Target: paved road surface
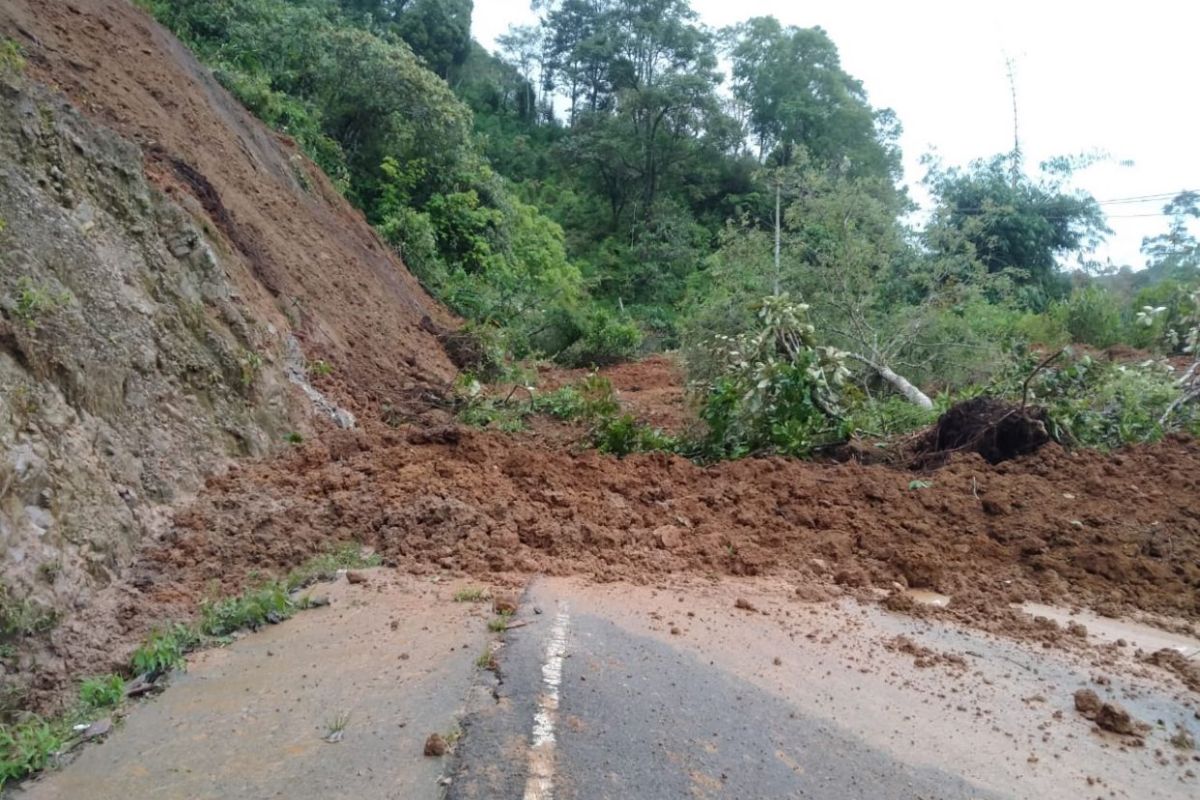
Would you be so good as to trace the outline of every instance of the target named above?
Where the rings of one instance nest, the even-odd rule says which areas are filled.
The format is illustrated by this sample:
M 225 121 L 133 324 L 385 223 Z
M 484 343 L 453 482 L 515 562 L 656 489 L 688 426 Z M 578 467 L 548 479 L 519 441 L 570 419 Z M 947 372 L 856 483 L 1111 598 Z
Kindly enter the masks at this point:
M 500 676 L 478 669 L 475 661 L 496 638 L 487 632 L 488 606 L 452 601 L 458 583 L 406 577 L 378 569 L 367 586 L 331 585 L 333 604 L 199 656 L 163 695 L 136 707 L 104 744 L 86 747 L 70 765 L 12 793 L 33 800 L 206 800 L 219 798 L 397 800 L 758 800 L 768 798 L 1200 798 L 1199 755 L 1172 747 L 1168 739 L 1181 726 L 1200 738 L 1199 699 L 1128 656 L 1140 644 L 1153 648 L 1160 638 L 1124 625 L 1119 632 L 1134 646 L 1070 653 L 1023 644 L 851 602 L 802 602 L 794 586 L 772 579 L 732 581 L 677 577 L 663 587 L 596 585 L 573 579 L 541 579 L 531 585 L 497 655 Z M 1140 719 L 1157 724 L 1142 748 L 1097 731 L 1073 710 L 1072 693 L 1085 684 L 1124 704 Z M 448 733 L 465 732 L 452 757 L 425 758 L 421 747 L 430 732 Z M 323 741 L 330 721 L 349 713 L 343 742 Z

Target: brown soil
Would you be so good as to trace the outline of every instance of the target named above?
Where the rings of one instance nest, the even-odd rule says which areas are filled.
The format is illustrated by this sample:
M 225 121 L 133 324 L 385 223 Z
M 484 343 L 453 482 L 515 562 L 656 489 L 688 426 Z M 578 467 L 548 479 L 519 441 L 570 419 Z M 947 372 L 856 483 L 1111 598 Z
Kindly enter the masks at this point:
M 1137 609 L 1200 620 L 1200 442 L 1180 438 L 1110 456 L 1092 452 L 1069 453 L 1051 444 L 1035 455 L 992 467 L 977 456 L 958 457 L 932 475 L 929 489 L 909 491 L 910 473 L 880 466 L 826 465 L 783 459 L 752 459 L 704 468 L 677 457 L 655 454 L 618 459 L 589 452 L 575 453 L 490 433 L 463 430 L 439 443 L 414 444 L 401 432 L 382 427 L 332 434 L 279 459 L 246 465 L 210 481 L 198 501 L 178 513 L 169 537 L 147 546 L 118 597 L 115 627 L 105 607 L 54 633 L 59 652 L 69 664 L 118 663 L 152 624 L 191 613 L 206 593 L 237 591 L 265 572 L 285 569 L 339 541 L 356 539 L 378 550 L 388 562 L 414 572 L 461 571 L 503 578 L 506 573 L 586 574 L 600 580 L 654 581 L 666 573 L 832 577 L 861 593 L 897 585 L 932 589 L 955 596 L 950 613 L 990 628 L 1060 643 L 1071 638 L 1053 623 L 1019 622 L 1007 604 L 1021 600 L 1083 604 L 1111 613 Z M 679 537 L 663 537 L 663 526 L 674 526 Z
M 992 466 L 977 454 L 957 454 L 929 476 L 929 488 L 911 490 L 911 473 L 884 466 L 830 465 L 767 457 L 704 467 L 661 453 L 619 459 L 557 446 L 552 441 L 443 427 L 392 429 L 377 421 L 386 407 L 394 423 L 421 415 L 455 371 L 434 333 L 453 325 L 323 177 L 287 143 L 264 132 L 174 39 L 124 0 L 4 1 L 0 29 L 26 47 L 33 77 L 58 85 L 81 109 L 145 146 L 147 171 L 161 187 L 208 218 L 247 269 L 231 278 L 244 289 L 246 303 L 270 319 L 291 319 L 309 360 L 324 359 L 335 368 L 320 387 L 357 410 L 364 426 L 352 432 L 332 431 L 274 459 L 247 463 L 210 479 L 198 498 L 178 511 L 162 540 L 146 542 L 122 581 L 86 600 L 49 635 L 55 660 L 37 665 L 43 703 L 81 676 L 123 667 L 133 646 L 156 624 L 194 614 L 199 600 L 213 592 L 231 593 L 343 541 L 361 541 L 404 570 L 485 573 L 498 581 L 537 572 L 650 582 L 670 572 L 723 575 L 773 574 L 839 584 L 869 598 L 873 589 L 927 588 L 955 596 L 951 611 L 981 621 L 1009 618 L 1012 600 L 1068 601 L 1113 613 L 1135 609 L 1200 621 L 1200 443 L 1183 437 L 1111 455 L 1045 446 L 1036 453 Z M 649 423 L 675 430 L 687 425 L 681 382 L 673 362 L 658 358 L 607 370 L 624 403 Z M 1026 623 L 1030 635 L 1049 636 L 1055 627 Z
M 668 432 L 681 432 L 693 423 L 694 417 L 689 411 L 686 401 L 685 382 L 682 366 L 674 355 L 656 354 L 639 361 L 604 368 L 603 374 L 611 383 L 623 407 L 643 422 Z M 562 386 L 579 382 L 591 374 L 591 370 L 567 370 L 548 368 L 539 373 L 539 387 L 545 391 L 551 391 Z
M 386 401 L 394 408 L 417 409 L 422 395 L 440 391 L 453 377 L 454 370 L 435 337 L 420 325 L 426 316 L 445 328 L 454 320 L 433 302 L 365 222 L 287 137 L 271 133 L 248 113 L 174 37 L 126 0 L 72 0 L 65 2 L 6 0 L 0 7 L 0 33 L 15 39 L 26 52 L 29 77 L 60 89 L 86 115 L 142 145 L 151 182 L 212 226 L 233 259 L 243 263 L 246 272 L 229 276 L 244 294 L 240 299 L 256 317 L 293 330 L 309 361 L 324 360 L 333 367 L 333 374 L 317 380 L 320 388 L 359 414 Z

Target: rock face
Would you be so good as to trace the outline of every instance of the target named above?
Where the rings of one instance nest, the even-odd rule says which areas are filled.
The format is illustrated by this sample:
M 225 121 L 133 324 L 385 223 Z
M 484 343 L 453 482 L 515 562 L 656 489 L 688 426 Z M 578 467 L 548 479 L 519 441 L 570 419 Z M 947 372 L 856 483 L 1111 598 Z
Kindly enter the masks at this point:
M 349 428 L 384 409 L 417 420 L 455 373 L 437 339 L 419 326 L 426 316 L 449 328 L 455 321 L 432 301 L 361 217 L 286 137 L 277 136 L 249 114 L 178 41 L 127 0 L 4 0 L 0 5 L 0 39 L 15 41 L 25 56 L 23 67 L 0 66 L 0 547 L 0 600 L 32 609 L 39 634 L 16 641 L 18 655 L 0 680 L 0 705 L 31 706 L 71 682 L 64 665 L 80 652 L 103 653 L 118 668 L 128 654 L 106 645 L 105 637 L 131 633 L 113 621 L 142 601 L 143 581 L 125 570 L 141 542 L 168 536 L 173 509 L 235 458 L 262 456 L 332 425 Z
M 79 116 L 61 96 L 12 76 L 0 86 L 0 409 L 0 544 L 7 591 L 57 609 L 89 588 L 111 583 L 141 537 L 158 529 L 161 507 L 198 488 L 205 474 L 232 457 L 263 455 L 289 431 L 308 427 L 301 400 L 290 391 L 280 362 L 284 341 L 272 322 L 254 313 L 228 279 L 219 246 L 204 233 L 203 223 L 147 183 L 139 148 Z

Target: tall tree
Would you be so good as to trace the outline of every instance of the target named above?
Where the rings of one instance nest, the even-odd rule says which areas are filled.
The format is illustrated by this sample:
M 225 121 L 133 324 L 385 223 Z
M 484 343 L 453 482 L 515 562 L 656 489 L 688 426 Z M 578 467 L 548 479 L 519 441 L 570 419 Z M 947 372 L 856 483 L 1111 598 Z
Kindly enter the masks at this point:
M 938 203 L 932 221 L 925 233 L 929 248 L 949 255 L 949 241 L 965 242 L 990 274 L 1006 273 L 1019 288 L 1023 305 L 1041 311 L 1049 301 L 1069 291 L 1069 283 L 1060 269 L 1059 260 L 1070 254 L 1081 254 L 1097 245 L 1108 232 L 1101 208 L 1091 194 L 1066 188 L 1074 166 L 1072 159 L 1060 158 L 1045 162 L 1036 178 L 1012 169 L 1012 153 L 972 162 L 966 169 L 944 168 L 933 162 L 924 183 Z
M 1172 278 L 1190 279 L 1195 277 L 1200 270 L 1200 243 L 1192 229 L 1200 219 L 1200 193 L 1188 191 L 1179 194 L 1163 207 L 1163 213 L 1169 217 L 1169 226 L 1166 233 L 1143 239 L 1142 252 L 1147 258 L 1148 271 L 1157 279 Z
M 896 140 L 899 126 L 890 110 L 877 111 L 871 107 L 861 83 L 842 69 L 837 48 L 822 28 L 783 27 L 774 17 L 757 17 L 724 32 L 732 64 L 733 95 L 745 108 L 747 121 L 761 160 L 787 166 L 794 161 L 797 148 L 802 147 L 819 163 L 838 166 L 853 177 L 899 177 L 900 160 Z

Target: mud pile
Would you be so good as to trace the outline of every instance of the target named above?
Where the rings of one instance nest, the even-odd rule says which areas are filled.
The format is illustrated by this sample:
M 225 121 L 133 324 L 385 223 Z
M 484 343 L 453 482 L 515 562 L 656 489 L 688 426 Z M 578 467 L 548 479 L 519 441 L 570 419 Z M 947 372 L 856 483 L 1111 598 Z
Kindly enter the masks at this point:
M 673 571 L 717 575 L 780 575 L 806 586 L 835 583 L 869 598 L 872 589 L 925 588 L 955 596 L 955 604 L 981 616 L 1011 616 L 1007 604 L 1024 600 L 1081 604 L 1114 614 L 1140 609 L 1200 621 L 1200 443 L 1179 438 L 1114 455 L 1064 451 L 1052 443 L 1031 456 L 992 466 L 976 455 L 961 456 L 926 477 L 928 488 L 913 488 L 911 472 L 883 466 L 831 465 L 780 459 L 751 459 L 703 468 L 678 457 L 656 454 L 620 459 L 541 444 L 536 440 L 454 428 L 394 430 L 381 425 L 331 434 L 281 458 L 242 466 L 210 480 L 198 500 L 178 513 L 167 537 L 145 548 L 125 584 L 108 593 L 109 604 L 72 619 L 53 634 L 57 651 L 69 664 L 119 664 L 135 641 L 164 619 L 190 616 L 206 593 L 236 591 L 342 541 L 357 540 L 381 552 L 390 564 L 420 574 L 469 573 L 486 582 L 532 573 L 583 574 L 604 581 L 655 582 Z

